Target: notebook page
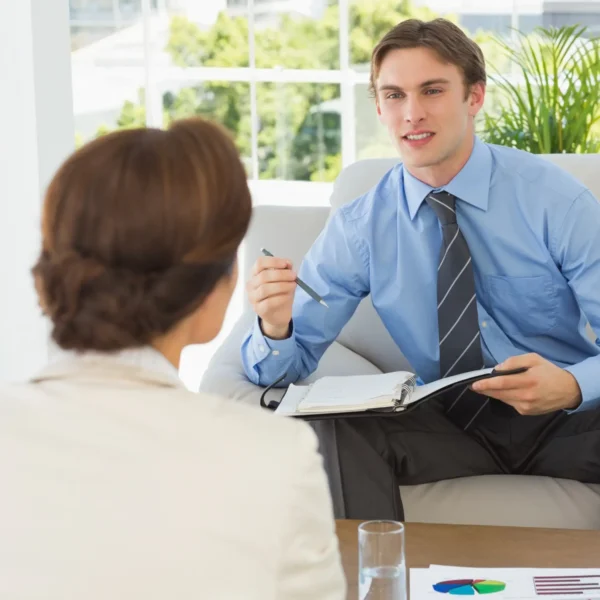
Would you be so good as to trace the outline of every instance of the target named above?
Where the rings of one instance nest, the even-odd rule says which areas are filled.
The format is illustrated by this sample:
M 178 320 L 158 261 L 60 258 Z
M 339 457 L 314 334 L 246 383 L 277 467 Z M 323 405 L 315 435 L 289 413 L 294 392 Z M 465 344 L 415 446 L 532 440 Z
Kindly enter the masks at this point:
M 306 395 L 311 386 L 299 386 L 292 384 L 290 384 L 279 405 L 274 414 L 285 416 L 293 415 L 297 412 L 297 408 L 300 402 Z
M 391 405 L 393 398 L 400 398 L 400 387 L 408 378 L 412 377 L 412 373 L 402 371 L 391 373 L 357 376 L 324 377 L 316 381 L 311 387 L 310 391 L 301 403 L 302 411 L 314 409 L 352 407 L 366 405 L 377 399 L 389 400 Z
M 409 397 L 404 401 L 403 405 L 408 405 L 430 395 L 431 394 L 454 383 L 466 380 L 472 377 L 492 373 L 493 367 L 480 370 L 472 371 L 463 373 L 442 379 L 419 386 L 415 387 Z

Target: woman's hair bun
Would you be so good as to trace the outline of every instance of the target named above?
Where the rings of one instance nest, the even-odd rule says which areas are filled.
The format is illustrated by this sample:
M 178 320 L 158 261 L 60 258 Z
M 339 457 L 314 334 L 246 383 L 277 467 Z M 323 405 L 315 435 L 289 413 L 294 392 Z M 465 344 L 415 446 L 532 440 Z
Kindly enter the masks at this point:
M 234 145 L 221 128 L 200 118 L 175 123 L 170 130 L 137 129 L 115 132 L 86 145 L 69 158 L 52 181 L 45 199 L 42 227 L 43 250 L 33 270 L 42 307 L 53 323 L 53 339 L 65 349 L 112 351 L 147 344 L 153 337 L 165 333 L 202 303 L 222 278 L 230 272 L 251 216 L 251 201 L 244 170 Z

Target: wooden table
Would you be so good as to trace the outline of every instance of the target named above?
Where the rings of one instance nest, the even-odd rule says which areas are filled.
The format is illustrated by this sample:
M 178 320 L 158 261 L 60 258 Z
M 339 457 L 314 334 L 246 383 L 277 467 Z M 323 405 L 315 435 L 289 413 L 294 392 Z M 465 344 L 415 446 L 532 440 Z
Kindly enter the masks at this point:
M 600 567 L 600 531 L 453 525 L 422 524 L 408 523 L 405 530 L 406 554 L 407 569 L 411 567 L 427 567 L 431 564 L 447 564 L 457 566 L 490 567 L 518 567 L 593 568 Z M 358 600 L 358 584 L 357 577 L 358 567 L 357 528 L 361 521 L 341 520 L 336 523 L 344 569 L 348 584 L 348 600 Z

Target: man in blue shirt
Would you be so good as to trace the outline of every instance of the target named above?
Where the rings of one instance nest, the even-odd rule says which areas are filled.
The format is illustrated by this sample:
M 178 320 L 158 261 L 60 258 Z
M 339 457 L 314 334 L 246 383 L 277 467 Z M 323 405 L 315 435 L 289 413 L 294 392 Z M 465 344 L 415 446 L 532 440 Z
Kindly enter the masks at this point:
M 600 343 L 586 336 L 586 324 L 600 332 L 600 204 L 585 186 L 544 159 L 513 149 L 485 144 L 474 136 L 474 120 L 484 101 L 486 76 L 482 51 L 453 24 L 440 18 L 429 23 L 410 19 L 394 27 L 373 50 L 370 79 L 379 116 L 397 146 L 403 162 L 388 172 L 373 190 L 337 210 L 303 261 L 299 276 L 325 298 L 327 310 L 296 287 L 293 266 L 284 259 L 260 257 L 246 291 L 259 318 L 241 346 L 246 375 L 256 384 L 268 385 L 287 372 L 283 386 L 309 375 L 363 298 L 368 294 L 387 329 L 420 378 L 425 382 L 487 366 L 506 370 L 527 367 L 524 373 L 488 379 L 398 417 L 341 419 L 317 425 L 337 517 L 360 518 L 404 518 L 397 486 L 486 473 L 531 473 L 600 483 Z

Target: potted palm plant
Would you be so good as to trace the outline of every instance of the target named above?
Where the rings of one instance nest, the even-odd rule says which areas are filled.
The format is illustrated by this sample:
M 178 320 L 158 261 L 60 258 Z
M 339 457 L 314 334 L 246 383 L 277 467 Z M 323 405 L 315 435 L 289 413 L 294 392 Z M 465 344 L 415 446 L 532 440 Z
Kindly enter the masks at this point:
M 576 25 L 557 28 L 537 28 L 530 36 L 517 31 L 516 44 L 497 37 L 495 40 L 511 65 L 510 72 L 496 72 L 491 77 L 492 102 L 490 110 L 484 113 L 480 133 L 487 142 L 514 147 L 538 154 L 565 153 L 596 153 L 600 148 L 600 37 L 586 37 L 586 27 Z

